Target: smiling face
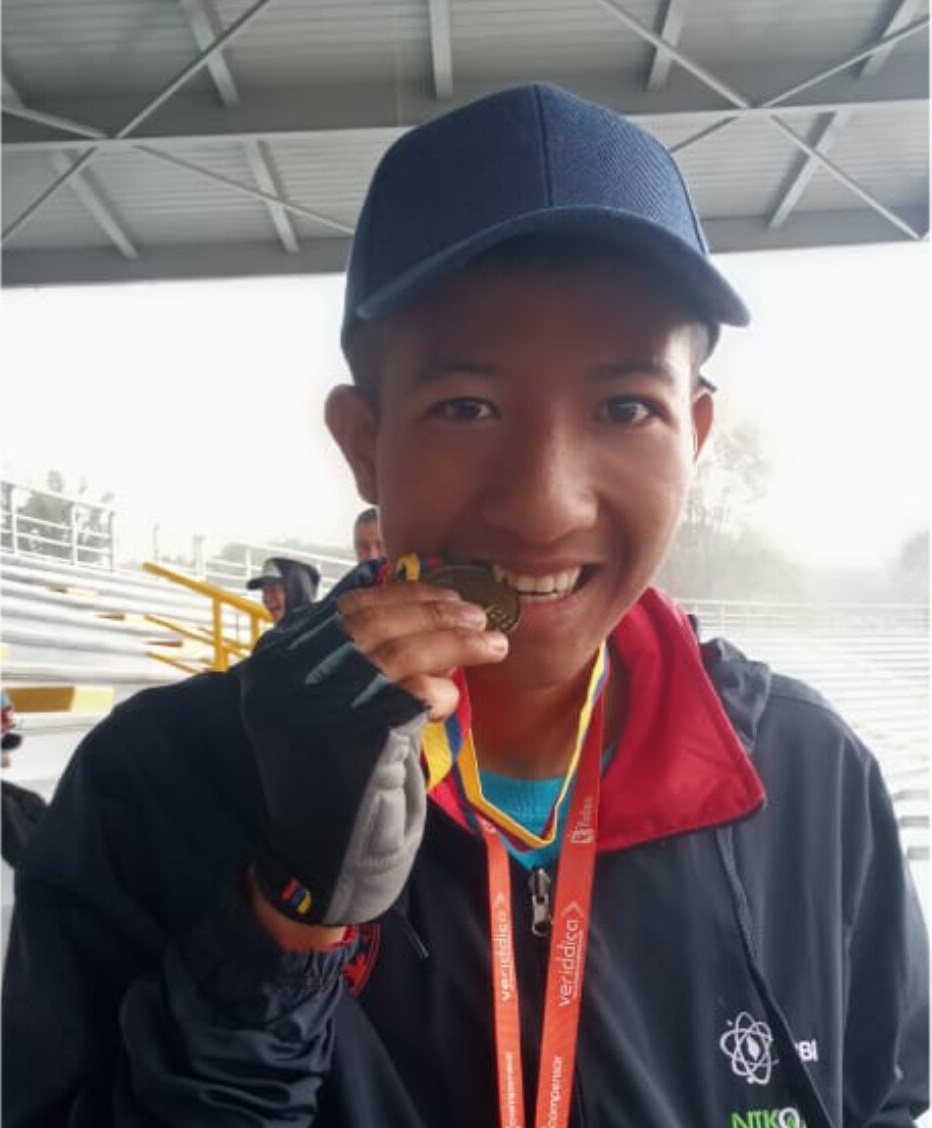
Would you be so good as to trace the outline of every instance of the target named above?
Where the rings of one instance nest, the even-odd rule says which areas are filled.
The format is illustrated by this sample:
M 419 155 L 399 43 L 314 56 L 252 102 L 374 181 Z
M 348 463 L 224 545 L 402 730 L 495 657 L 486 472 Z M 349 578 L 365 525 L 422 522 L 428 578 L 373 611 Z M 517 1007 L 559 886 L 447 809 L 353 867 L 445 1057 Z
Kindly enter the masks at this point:
M 264 582 L 261 588 L 261 598 L 263 604 L 270 614 L 274 624 L 278 623 L 284 615 L 286 610 L 285 590 L 283 584 L 279 582 Z
M 638 268 L 603 258 L 564 270 L 475 268 L 459 273 L 378 327 L 379 407 L 375 414 L 356 391 L 345 390 L 341 408 L 328 410 L 332 427 L 354 469 L 361 494 L 379 507 L 385 547 L 391 559 L 411 551 L 488 564 L 522 593 L 522 617 L 505 662 L 475 674 L 537 687 L 562 684 L 578 676 L 602 641 L 649 584 L 674 535 L 691 480 L 694 460 L 711 424 L 711 400 L 694 379 L 705 333 Z
M 358 562 L 381 559 L 384 555 L 384 549 L 378 520 L 357 521 L 354 531 L 354 548 L 356 556 Z

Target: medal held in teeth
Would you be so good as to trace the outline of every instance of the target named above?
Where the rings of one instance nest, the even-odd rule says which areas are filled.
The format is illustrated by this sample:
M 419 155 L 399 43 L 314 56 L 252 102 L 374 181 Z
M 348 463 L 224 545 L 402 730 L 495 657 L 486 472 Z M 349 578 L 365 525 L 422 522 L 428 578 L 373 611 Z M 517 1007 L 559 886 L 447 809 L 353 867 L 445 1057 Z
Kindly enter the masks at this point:
M 486 611 L 488 627 L 508 634 L 515 629 L 520 620 L 521 604 L 517 591 L 509 585 L 496 579 L 489 568 L 478 565 L 448 565 L 440 568 L 423 576 L 424 582 L 438 586 L 450 588 L 458 592 L 464 600 L 481 606 Z
M 415 580 L 457 591 L 464 600 L 480 606 L 486 611 L 488 627 L 506 633 L 512 632 L 520 622 L 521 606 L 519 593 L 504 581 L 498 580 L 488 566 L 476 564 L 448 564 L 436 558 L 428 558 L 410 554 L 399 559 L 395 569 L 396 579 Z
M 454 589 L 467 601 L 476 603 L 486 611 L 489 628 L 506 631 L 514 630 L 520 615 L 520 597 L 516 591 L 494 577 L 490 569 L 480 565 L 450 564 L 439 558 L 409 554 L 400 558 L 392 570 L 385 565 L 378 582 L 385 582 L 392 577 L 397 581 L 420 581 Z M 422 736 L 422 763 L 428 792 L 451 778 L 457 761 L 471 728 L 471 711 L 467 684 L 462 669 L 457 669 L 452 676 L 460 694 L 456 711 L 444 721 L 428 721 Z

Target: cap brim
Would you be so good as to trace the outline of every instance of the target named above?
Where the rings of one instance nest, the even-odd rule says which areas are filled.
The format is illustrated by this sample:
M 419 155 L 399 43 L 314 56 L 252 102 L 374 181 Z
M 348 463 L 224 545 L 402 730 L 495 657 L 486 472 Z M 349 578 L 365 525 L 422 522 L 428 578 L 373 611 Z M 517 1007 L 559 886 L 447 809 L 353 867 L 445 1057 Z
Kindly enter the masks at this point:
M 465 266 L 479 254 L 513 237 L 535 232 L 573 234 L 595 239 L 610 247 L 631 253 L 670 279 L 677 295 L 706 323 L 742 326 L 749 324 L 750 314 L 741 298 L 708 259 L 667 230 L 638 217 L 606 208 L 580 208 L 576 207 L 532 212 L 487 229 L 473 237 L 452 246 L 411 268 L 361 302 L 353 313 L 361 320 L 378 320 L 400 309 L 442 278 Z
M 267 575 L 262 575 L 251 578 L 247 581 L 246 586 L 247 590 L 256 590 L 268 584 L 273 583 L 281 584 L 283 581 L 282 577 Z

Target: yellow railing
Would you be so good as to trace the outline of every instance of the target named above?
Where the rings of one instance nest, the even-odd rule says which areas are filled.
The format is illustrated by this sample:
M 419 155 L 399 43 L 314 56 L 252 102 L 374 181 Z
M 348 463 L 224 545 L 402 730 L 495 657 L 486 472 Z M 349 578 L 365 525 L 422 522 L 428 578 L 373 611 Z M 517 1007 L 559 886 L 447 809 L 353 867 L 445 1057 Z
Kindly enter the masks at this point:
M 207 582 L 194 579 L 155 563 L 145 562 L 142 568 L 151 574 L 170 581 L 206 597 L 211 603 L 211 629 L 206 629 L 195 624 L 185 623 L 155 615 L 146 615 L 147 620 L 172 632 L 182 639 L 201 644 L 211 652 L 210 668 L 217 671 L 226 671 L 232 662 L 246 657 L 258 640 L 264 626 L 271 622 L 271 616 L 264 607 L 244 597 Z M 224 636 L 224 612 L 228 608 L 248 619 L 249 643 Z M 150 650 L 150 656 L 189 673 L 203 672 L 205 665 L 197 660 L 189 661 Z

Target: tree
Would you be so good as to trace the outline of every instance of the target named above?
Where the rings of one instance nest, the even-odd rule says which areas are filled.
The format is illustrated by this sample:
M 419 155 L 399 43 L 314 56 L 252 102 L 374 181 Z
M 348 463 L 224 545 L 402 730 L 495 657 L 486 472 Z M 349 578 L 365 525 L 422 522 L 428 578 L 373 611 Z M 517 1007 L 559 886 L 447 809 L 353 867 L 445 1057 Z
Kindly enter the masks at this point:
M 751 528 L 751 514 L 766 492 L 769 467 L 760 445 L 759 433 L 752 424 L 744 423 L 717 433 L 701 459 L 677 537 L 659 575 L 660 584 L 680 598 L 799 598 L 803 580 L 801 571 Z
M 895 600 L 929 602 L 929 530 L 926 529 L 909 537 L 904 543 L 892 570 L 891 579 L 893 583 Z

